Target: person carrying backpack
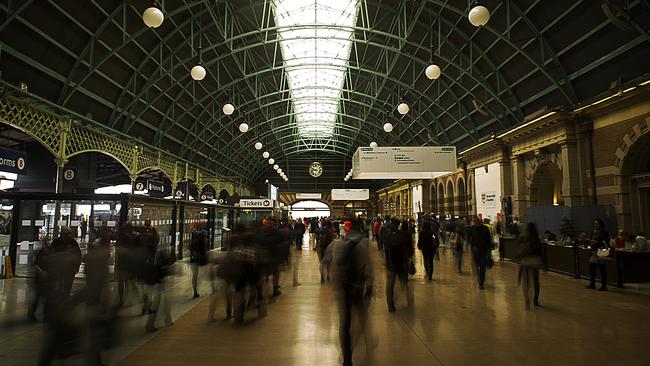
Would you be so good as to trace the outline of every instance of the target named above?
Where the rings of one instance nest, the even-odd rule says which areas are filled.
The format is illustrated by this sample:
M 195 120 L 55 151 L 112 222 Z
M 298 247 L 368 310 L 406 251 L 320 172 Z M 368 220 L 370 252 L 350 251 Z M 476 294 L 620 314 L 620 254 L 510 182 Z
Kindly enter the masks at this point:
M 368 239 L 361 231 L 361 222 L 357 219 L 351 219 L 351 229 L 344 240 L 334 248 L 334 282 L 336 291 L 340 322 L 339 332 L 344 366 L 352 365 L 352 342 L 351 327 L 353 313 L 358 315 L 360 327 L 365 336 L 366 349 L 370 349 L 375 346 L 371 339 L 371 333 L 368 311 L 369 305 L 373 292 L 373 270 L 369 255 Z

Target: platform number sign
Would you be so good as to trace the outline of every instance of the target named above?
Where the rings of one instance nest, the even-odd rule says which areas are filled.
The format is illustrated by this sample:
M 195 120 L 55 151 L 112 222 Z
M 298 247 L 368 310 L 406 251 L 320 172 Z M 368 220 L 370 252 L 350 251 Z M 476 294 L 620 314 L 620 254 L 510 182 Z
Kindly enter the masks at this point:
M 138 191 L 143 191 L 145 189 L 145 185 L 144 182 L 136 182 L 135 186 L 135 190 Z
M 74 179 L 75 175 L 75 171 L 72 169 L 67 169 L 65 170 L 64 171 L 63 176 L 65 180 L 70 181 Z

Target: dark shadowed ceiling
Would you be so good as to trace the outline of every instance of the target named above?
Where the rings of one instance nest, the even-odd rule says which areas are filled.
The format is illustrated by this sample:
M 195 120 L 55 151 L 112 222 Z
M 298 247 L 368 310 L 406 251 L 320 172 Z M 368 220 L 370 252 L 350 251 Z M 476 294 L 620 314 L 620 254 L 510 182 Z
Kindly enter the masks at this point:
M 308 136 L 300 119 L 287 72 L 294 63 L 284 59 L 279 33 L 289 29 L 275 25 L 275 1 L 199 1 L 167 0 L 159 2 L 166 19 L 158 29 L 147 28 L 140 17 L 151 1 L 72 0 L 4 1 L 0 1 L 1 81 L 14 85 L 25 81 L 31 93 L 155 146 L 227 176 L 239 176 L 248 184 L 277 176 L 261 154 L 266 149 L 289 176 L 289 189 L 323 189 L 341 185 L 355 149 L 374 141 L 381 145 L 452 144 L 461 149 L 494 132 L 505 130 L 523 122 L 526 116 L 543 108 L 574 107 L 632 81 L 649 76 L 650 68 L 650 9 L 647 1 L 543 1 L 539 0 L 481 1 L 492 12 L 488 25 L 477 29 L 467 19 L 472 0 L 426 1 L 369 0 L 354 3 L 355 26 L 342 28 L 350 33 L 349 61 L 343 63 L 343 80 L 338 99 L 320 97 L 323 103 L 336 104 L 332 134 Z M 199 43 L 207 76 L 201 81 L 194 81 L 188 72 L 196 63 Z M 325 174 L 316 180 L 307 176 L 308 162 L 319 160 L 325 165 Z M 442 70 L 442 76 L 433 82 L 423 74 L 432 57 Z M 395 110 L 402 96 L 412 109 L 404 117 Z M 224 115 L 220 108 L 229 101 L 237 108 L 231 116 Z M 390 135 L 382 127 L 387 120 L 396 126 Z M 246 120 L 250 131 L 241 134 L 237 126 Z M 252 147 L 257 140 L 266 146 L 259 152 Z M 308 68 L 315 65 L 307 59 L 298 66 Z M 318 0 L 319 6 L 327 7 L 327 1 Z

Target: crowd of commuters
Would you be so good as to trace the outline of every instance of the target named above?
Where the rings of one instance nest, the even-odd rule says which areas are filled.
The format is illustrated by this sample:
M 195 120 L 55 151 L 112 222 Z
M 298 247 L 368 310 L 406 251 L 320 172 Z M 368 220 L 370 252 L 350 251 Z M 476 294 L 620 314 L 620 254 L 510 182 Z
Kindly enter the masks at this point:
M 540 269 L 544 267 L 544 242 L 554 239 L 547 234 L 540 234 L 534 223 L 522 223 L 514 217 L 506 231 L 477 216 L 470 219 L 439 219 L 432 215 L 422 215 L 419 220 L 402 220 L 388 216 L 371 220 L 360 218 L 307 218 L 299 220 L 267 218 L 248 227 L 240 223 L 235 225 L 228 251 L 207 251 L 204 233 L 193 233 L 188 264 L 192 274 L 191 284 L 194 297 L 200 297 L 198 290 L 199 269 L 207 264 L 212 290 L 208 318 L 214 320 L 218 301 L 224 299 L 226 318 L 238 323 L 245 322 L 247 311 L 256 311 L 259 318 L 267 315 L 267 305 L 281 294 L 280 277 L 283 270 L 293 268 L 293 286 L 298 286 L 298 258 L 304 250 L 315 250 L 318 258 L 321 285 L 332 282 L 339 312 L 341 349 L 344 365 L 352 365 L 353 340 L 352 327 L 353 317 L 357 317 L 366 341 L 366 350 L 375 347 L 367 309 L 374 294 L 374 274 L 370 251 L 370 239 L 375 240 L 386 275 L 385 293 L 388 312 L 395 312 L 398 296 L 405 294 L 407 307 L 414 303 L 413 290 L 408 278 L 416 273 L 415 248 L 421 251 L 424 277 L 429 281 L 434 280 L 434 262 L 440 259 L 440 251 L 452 250 L 455 271 L 462 275 L 464 254 L 468 252 L 477 288 L 485 290 L 487 270 L 493 265 L 492 252 L 498 245 L 498 237 L 506 232 L 519 239 L 520 251 L 515 257 L 520 263 L 518 277 L 527 310 L 540 305 Z M 84 257 L 70 228 L 60 228 L 60 235 L 50 242 L 46 239 L 34 262 L 35 286 L 28 310 L 28 318 L 35 321 L 39 303 L 43 303 L 47 333 L 41 351 L 40 364 L 47 365 L 65 349 L 65 344 L 81 333 L 69 324 L 85 329 L 86 357 L 90 365 L 101 365 L 101 353 L 114 329 L 112 325 L 122 308 L 141 305 L 141 314 L 147 317 L 145 331 L 155 331 L 157 320 L 167 326 L 172 325 L 171 306 L 165 295 L 165 280 L 175 260 L 167 249 L 159 247 L 159 234 L 147 219 L 142 227 L 135 227 L 123 222 L 116 230 L 105 227 L 92 232 L 93 241 Z M 595 219 L 591 234 L 582 233 L 573 245 L 588 247 L 592 254 L 589 260 L 590 281 L 586 288 L 596 289 L 596 273 L 600 274 L 602 291 L 607 291 L 607 265 L 612 259 L 614 250 L 629 247 L 632 237 L 620 231 L 611 239 L 602 220 Z M 71 322 L 70 308 L 86 305 L 84 324 Z M 73 281 L 84 263 L 85 287 L 73 292 Z M 634 237 L 633 250 L 644 250 L 648 246 L 644 236 L 640 234 Z M 112 261 L 114 252 L 114 297 L 109 289 L 109 265 Z M 395 295 L 396 281 L 402 290 Z

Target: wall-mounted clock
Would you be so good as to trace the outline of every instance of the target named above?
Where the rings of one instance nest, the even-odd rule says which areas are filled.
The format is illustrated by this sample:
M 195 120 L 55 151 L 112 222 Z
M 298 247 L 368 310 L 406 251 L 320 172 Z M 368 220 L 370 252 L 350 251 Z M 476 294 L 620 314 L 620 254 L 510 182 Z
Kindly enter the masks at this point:
M 316 178 L 320 177 L 323 173 L 323 167 L 321 163 L 317 162 L 312 162 L 309 166 L 309 170 L 308 168 L 309 173 L 312 177 Z

